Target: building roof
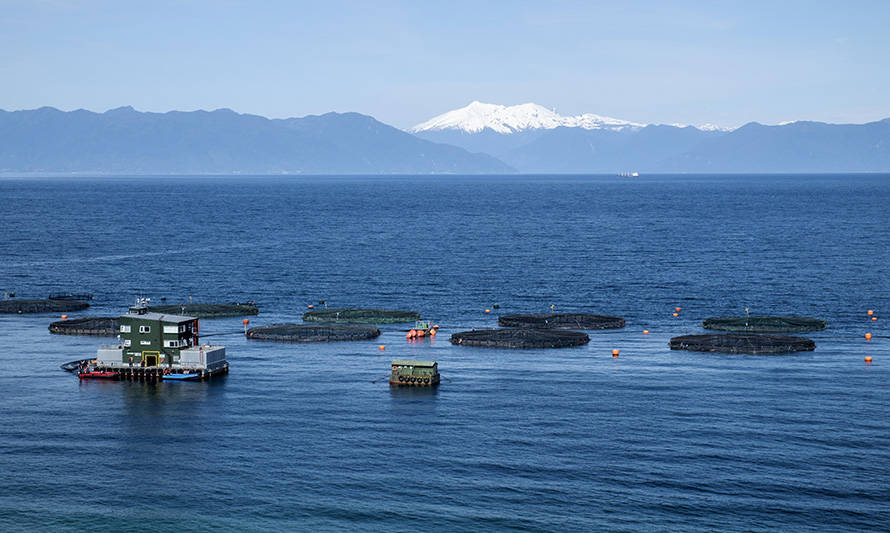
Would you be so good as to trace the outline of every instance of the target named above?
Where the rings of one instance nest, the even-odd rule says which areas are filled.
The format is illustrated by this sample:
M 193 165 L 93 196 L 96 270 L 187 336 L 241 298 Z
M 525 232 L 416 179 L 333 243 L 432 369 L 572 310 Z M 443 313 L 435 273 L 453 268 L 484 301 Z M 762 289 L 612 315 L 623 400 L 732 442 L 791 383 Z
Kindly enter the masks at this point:
M 131 313 L 122 316 L 122 318 L 140 319 L 145 320 L 157 321 L 180 324 L 178 323 L 190 322 L 196 320 L 196 317 L 192 317 L 179 315 L 165 314 L 148 312 L 143 314 Z
M 393 360 L 392 365 L 395 366 L 402 366 L 425 367 L 432 367 L 438 363 L 434 361 L 410 360 Z

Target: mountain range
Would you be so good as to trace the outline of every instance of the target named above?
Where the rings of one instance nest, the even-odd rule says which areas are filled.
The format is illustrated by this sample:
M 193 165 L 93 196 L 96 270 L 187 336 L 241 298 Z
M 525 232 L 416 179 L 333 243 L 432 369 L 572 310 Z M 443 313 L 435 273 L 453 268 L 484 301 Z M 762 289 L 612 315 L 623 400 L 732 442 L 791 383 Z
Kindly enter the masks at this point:
M 160 174 L 184 173 L 423 174 L 586 173 L 646 172 L 890 172 L 890 119 L 864 124 L 832 124 L 802 121 L 773 126 L 753 122 L 735 129 L 701 126 L 646 124 L 593 114 L 565 116 L 533 103 L 507 106 L 474 102 L 463 108 L 450 111 L 403 131 L 358 113 L 330 113 L 299 118 L 273 119 L 221 109 L 213 111 L 147 113 L 124 107 L 100 113 L 83 110 L 65 112 L 50 107 L 14 112 L 0 110 L 0 172 Z
M 13 112 L 0 111 L 0 172 L 87 172 L 149 174 L 154 173 L 283 173 L 346 174 L 510 173 L 514 169 L 486 154 L 472 154 L 458 147 L 427 141 L 358 113 L 330 113 L 300 118 L 272 119 L 227 110 L 156 113 L 139 112 L 128 106 L 99 113 L 82 110 L 66 112 L 45 106 L 39 109 Z
M 708 124 L 697 127 L 675 124 L 645 124 L 592 114 L 565 117 L 536 104 L 504 106 L 474 102 L 465 107 L 445 113 L 409 129 L 416 136 L 436 142 L 458 146 L 475 153 L 488 153 L 523 173 L 612 173 L 625 171 L 652 172 L 807 172 L 890 171 L 890 119 L 864 124 L 832 124 L 802 121 L 773 126 L 753 122 L 735 129 L 723 128 Z

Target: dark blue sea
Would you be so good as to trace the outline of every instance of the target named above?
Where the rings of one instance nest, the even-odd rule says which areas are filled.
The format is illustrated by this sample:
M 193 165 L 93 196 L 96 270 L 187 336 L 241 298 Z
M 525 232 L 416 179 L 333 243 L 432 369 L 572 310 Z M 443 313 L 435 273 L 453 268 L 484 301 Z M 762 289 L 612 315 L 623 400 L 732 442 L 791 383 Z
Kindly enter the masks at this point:
M 299 322 L 308 305 L 413 309 L 442 326 L 434 341 L 407 343 L 403 325 L 382 326 L 382 336 L 370 341 L 315 344 L 278 344 L 244 339 L 241 318 L 202 320 L 200 331 L 227 348 L 231 374 L 203 383 L 81 382 L 58 365 L 93 355 L 106 338 L 49 335 L 47 327 L 58 315 L 0 315 L 0 531 L 888 531 L 890 522 L 890 175 L 672 176 L 628 178 L 608 176 L 190 177 L 0 178 L 0 291 L 38 299 L 57 291 L 91 292 L 94 306 L 72 316 L 117 316 L 140 295 L 156 303 L 256 301 L 262 311 L 250 325 Z M 744 315 L 745 306 L 754 314 L 814 316 L 828 320 L 828 330 L 806 335 L 817 343 L 816 351 L 780 356 L 725 355 L 668 350 L 670 337 L 699 332 L 706 317 Z M 585 347 L 548 350 L 485 349 L 450 345 L 452 332 L 497 326 L 497 314 L 553 310 L 618 315 L 628 320 L 625 329 L 593 332 Z M 436 359 L 445 380 L 437 390 L 392 389 L 383 381 L 394 358 Z

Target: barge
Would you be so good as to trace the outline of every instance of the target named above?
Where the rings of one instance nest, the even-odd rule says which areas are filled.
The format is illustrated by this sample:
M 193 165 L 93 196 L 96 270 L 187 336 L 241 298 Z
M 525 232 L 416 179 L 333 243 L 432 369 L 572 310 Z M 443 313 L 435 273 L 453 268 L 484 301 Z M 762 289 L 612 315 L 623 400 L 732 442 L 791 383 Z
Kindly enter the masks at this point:
M 403 386 L 437 386 L 440 382 L 440 375 L 438 372 L 437 362 L 433 361 L 407 360 L 394 360 L 392 363 L 392 369 L 389 381 L 390 385 Z
M 107 345 L 98 349 L 96 357 L 82 373 L 86 374 L 117 373 L 118 379 L 208 379 L 212 376 L 228 373 L 229 366 L 226 357 L 225 347 L 199 343 L 199 321 L 196 317 L 150 312 L 147 306 L 148 299 L 137 299 L 136 304 L 130 308 L 128 313 L 120 317 L 120 342 L 116 345 Z

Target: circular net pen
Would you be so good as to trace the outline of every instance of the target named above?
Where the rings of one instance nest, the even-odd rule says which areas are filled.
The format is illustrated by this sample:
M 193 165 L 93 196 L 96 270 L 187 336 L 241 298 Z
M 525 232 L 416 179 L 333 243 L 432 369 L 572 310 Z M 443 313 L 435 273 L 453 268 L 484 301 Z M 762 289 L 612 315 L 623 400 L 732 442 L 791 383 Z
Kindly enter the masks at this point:
M 316 325 L 294 324 L 275 324 L 247 329 L 247 339 L 265 340 L 285 342 L 319 342 L 342 341 L 352 341 L 372 339 L 380 335 L 381 331 L 377 328 L 372 326 L 346 325 Z
M 805 317 L 756 316 L 748 317 L 726 317 L 708 318 L 703 321 L 702 327 L 706 329 L 736 332 L 771 333 L 796 333 L 825 330 L 827 326 L 826 322 L 820 319 Z
M 304 313 L 301 318 L 307 322 L 345 323 L 350 324 L 391 324 L 413 322 L 421 318 L 419 313 L 411 311 L 376 309 L 336 308 L 315 310 Z
M 814 350 L 816 346 L 813 340 L 801 337 L 774 335 L 740 334 L 705 334 L 701 335 L 688 335 L 671 338 L 669 342 L 670 350 L 682 350 L 736 354 L 772 355 Z
M 46 313 L 73 312 L 87 309 L 90 304 L 79 301 L 57 300 L 48 300 L 35 299 L 31 300 L 6 300 L 0 301 L 0 314 L 23 314 Z
M 115 336 L 119 333 L 120 322 L 118 318 L 108 317 L 86 317 L 52 322 L 49 327 L 49 331 L 54 334 L 75 335 L 110 336 Z
M 196 303 L 198 304 L 178 304 L 149 306 L 148 309 L 152 312 L 164 314 L 169 314 L 189 316 L 199 318 L 211 318 L 234 317 L 259 314 L 259 308 L 254 304 L 240 303 L 218 304 Z
M 617 329 L 625 327 L 625 319 L 617 317 L 576 313 L 567 313 L 563 314 L 516 314 L 499 316 L 498 325 L 506 327 L 518 327 L 540 329 L 575 329 L 592 330 Z
M 591 339 L 587 334 L 575 331 L 544 329 L 520 329 L 509 328 L 505 329 L 490 329 L 459 332 L 452 335 L 449 341 L 453 344 L 467 346 L 502 348 L 558 348 L 578 346 L 588 343 Z

